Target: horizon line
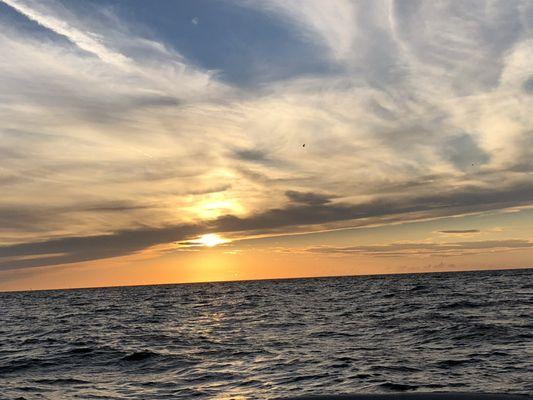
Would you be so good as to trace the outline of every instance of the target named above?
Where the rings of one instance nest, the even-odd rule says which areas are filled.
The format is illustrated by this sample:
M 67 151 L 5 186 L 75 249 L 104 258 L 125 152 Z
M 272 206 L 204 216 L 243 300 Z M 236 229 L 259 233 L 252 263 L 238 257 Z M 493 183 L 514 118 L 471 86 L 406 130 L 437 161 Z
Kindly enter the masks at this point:
M 80 287 L 69 287 L 61 288 L 39 289 L 13 290 L 4 290 L 0 289 L 0 295 L 6 293 L 19 293 L 34 292 L 57 291 L 82 290 L 104 289 L 137 287 L 160 286 L 194 285 L 207 284 L 228 283 L 251 282 L 274 281 L 317 279 L 352 278 L 358 277 L 377 276 L 415 275 L 432 274 L 467 273 L 472 272 L 495 272 L 525 270 L 533 270 L 533 266 L 528 267 L 515 267 L 491 269 L 478 269 L 456 270 L 430 271 L 407 272 L 379 273 L 374 274 L 370 273 L 362 274 L 332 275 L 321 275 L 313 276 L 291 277 L 268 278 L 252 279 L 234 279 L 226 280 L 204 281 L 161 283 L 136 284 L 128 285 L 94 286 Z

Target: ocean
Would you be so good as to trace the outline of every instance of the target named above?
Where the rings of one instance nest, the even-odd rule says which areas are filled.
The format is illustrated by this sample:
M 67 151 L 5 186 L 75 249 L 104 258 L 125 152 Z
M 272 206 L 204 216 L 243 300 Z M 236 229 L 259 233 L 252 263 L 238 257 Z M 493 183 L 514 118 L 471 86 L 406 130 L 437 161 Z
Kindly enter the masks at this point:
M 0 399 L 259 399 L 316 394 L 434 391 L 489 392 L 525 394 L 533 392 L 533 270 L 390 275 L 170 285 L 0 293 Z

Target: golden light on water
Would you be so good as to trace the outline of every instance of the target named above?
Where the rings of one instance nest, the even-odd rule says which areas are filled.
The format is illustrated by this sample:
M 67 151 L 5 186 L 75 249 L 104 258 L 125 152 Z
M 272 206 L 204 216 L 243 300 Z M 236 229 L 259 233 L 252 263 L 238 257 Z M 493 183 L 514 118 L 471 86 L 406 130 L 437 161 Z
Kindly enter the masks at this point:
M 204 234 L 195 242 L 203 246 L 212 247 L 228 242 L 228 240 L 224 239 L 217 234 Z

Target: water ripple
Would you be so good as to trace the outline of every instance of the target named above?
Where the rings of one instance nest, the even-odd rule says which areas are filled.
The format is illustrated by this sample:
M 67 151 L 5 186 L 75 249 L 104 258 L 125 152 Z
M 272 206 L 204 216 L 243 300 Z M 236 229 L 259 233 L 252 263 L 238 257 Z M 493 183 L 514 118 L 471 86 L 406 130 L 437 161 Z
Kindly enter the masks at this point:
M 508 271 L 243 282 L 14 293 L 0 293 L 0 385 L 2 398 L 19 399 L 153 399 L 264 398 L 322 393 L 369 392 L 466 391 L 525 393 L 533 391 L 531 380 L 533 344 L 533 295 L 530 270 Z

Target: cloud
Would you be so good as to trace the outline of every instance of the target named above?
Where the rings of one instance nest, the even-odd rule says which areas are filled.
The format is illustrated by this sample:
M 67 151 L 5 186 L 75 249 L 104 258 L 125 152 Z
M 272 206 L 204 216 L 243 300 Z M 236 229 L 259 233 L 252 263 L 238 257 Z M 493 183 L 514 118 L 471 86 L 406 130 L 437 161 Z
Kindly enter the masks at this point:
M 356 221 L 363 220 L 362 224 L 370 225 L 380 218 L 401 217 L 405 220 L 437 216 L 454 215 L 483 210 L 489 210 L 528 204 L 533 200 L 533 185 L 529 182 L 520 182 L 515 186 L 494 190 L 476 187 L 458 190 L 454 190 L 432 195 L 392 197 L 385 199 L 377 199 L 356 204 L 330 202 L 330 197 L 319 194 L 294 192 L 288 191 L 287 196 L 293 201 L 283 208 L 272 209 L 245 217 L 238 217 L 230 215 L 220 217 L 208 225 L 217 231 L 224 232 L 247 231 L 266 231 L 289 227 L 308 226 L 338 222 L 346 222 L 345 227 Z
M 292 190 L 285 192 L 285 194 L 291 202 L 305 204 L 313 206 L 314 205 L 322 205 L 330 202 L 333 196 L 328 195 L 310 192 L 300 192 Z
M 41 266 L 66 264 L 129 255 L 158 244 L 177 242 L 194 237 L 200 231 L 199 227 L 191 225 L 176 226 L 157 228 L 143 228 L 135 230 L 128 230 L 118 231 L 111 234 L 62 238 L 33 243 L 24 243 L 10 246 L 0 247 L 0 270 L 37 267 Z
M 355 28 L 354 8 L 350 2 L 346 0 L 341 0 L 333 4 L 329 2 L 310 0 L 312 1 L 298 0 L 290 3 L 277 0 L 271 0 L 259 3 L 255 2 L 243 3 L 253 7 L 259 7 L 266 11 L 289 18 L 303 30 L 303 33 L 312 37 L 319 38 L 330 48 L 334 57 L 339 58 L 343 58 L 352 55 Z
M 0 182 L 4 189 L 0 201 L 0 254 L 9 254 L 18 244 L 19 257 L 31 256 L 33 245 L 61 254 L 12 264 L 2 261 L 2 267 L 46 265 L 124 255 L 210 231 L 246 234 L 307 231 L 330 227 L 362 226 L 533 205 L 533 163 L 531 73 L 533 65 L 529 2 L 467 4 L 382 1 L 354 2 L 300 1 L 293 3 L 279 1 L 224 3 L 224 7 L 236 7 L 233 17 L 263 15 L 261 20 L 278 41 L 288 43 L 277 67 L 291 69 L 270 75 L 269 64 L 248 65 L 243 60 L 257 60 L 256 47 L 239 42 L 243 57 L 221 51 L 221 58 L 232 62 L 217 64 L 218 71 L 201 68 L 197 60 L 185 58 L 180 47 L 134 9 L 138 22 L 133 23 L 118 10 L 91 4 L 82 10 L 74 3 L 5 0 L 26 24 L 15 24 L 2 16 L 0 79 Z M 182 21 L 189 31 L 193 14 L 202 18 L 202 28 L 186 38 L 189 48 L 197 48 L 199 31 L 210 34 L 208 7 L 204 14 L 191 13 Z M 302 67 L 302 54 L 319 54 L 328 66 L 327 72 Z M 220 77 L 245 75 L 255 84 L 244 88 Z M 233 31 L 217 25 L 220 40 L 227 43 Z M 238 211 L 227 215 L 227 206 L 211 206 L 231 202 Z M 200 211 L 205 204 L 214 213 L 207 216 Z M 116 251 L 106 246 L 116 240 Z M 132 236 L 131 246 L 123 243 Z
M 523 82 L 522 87 L 525 92 L 529 94 L 533 94 L 533 77 L 530 77 Z
M 257 163 L 268 163 L 272 162 L 267 153 L 256 149 L 240 149 L 234 151 L 234 155 L 236 159 L 243 161 L 247 161 Z
M 120 230 L 106 235 L 70 237 L 39 242 L 17 244 L 0 247 L 0 258 L 6 257 L 53 253 L 65 253 L 65 255 L 13 262 L 9 260 L 0 262 L 0 268 L 8 268 L 53 265 L 114 257 L 133 253 L 157 245 L 180 241 L 188 240 L 197 235 L 209 232 L 246 235 L 279 232 L 290 233 L 301 227 L 307 227 L 307 230 L 319 229 L 332 223 L 340 224 L 344 227 L 365 226 L 388 221 L 405 221 L 472 212 L 518 206 L 530 203 L 533 199 L 533 184 L 521 182 L 514 187 L 509 187 L 498 191 L 481 188 L 473 188 L 428 196 L 395 198 L 387 200 L 376 200 L 358 204 L 336 203 L 330 201 L 331 197 L 320 194 L 290 191 L 286 193 L 291 202 L 284 208 L 275 208 L 242 217 L 226 215 L 202 223 L 168 225 L 161 228 L 153 227 Z M 528 247 L 524 241 L 475 242 L 455 243 L 455 247 L 448 247 L 444 250 L 460 250 L 460 246 L 483 249 L 484 243 L 489 247 L 495 243 L 517 246 Z M 393 251 L 412 250 L 412 244 L 394 246 Z M 436 249 L 434 244 L 423 244 L 424 249 Z M 359 247 L 348 251 L 360 251 Z M 385 253 L 393 256 L 392 250 Z
M 50 15 L 42 14 L 34 8 L 26 5 L 27 2 L 15 0 L 0 0 L 27 17 L 46 28 L 51 30 L 57 34 L 65 37 L 81 49 L 95 55 L 103 61 L 125 69 L 131 67 L 131 61 L 124 55 L 110 50 L 95 36 L 76 29 L 67 22 L 56 18 Z
M 313 253 L 351 255 L 358 254 L 370 256 L 383 257 L 422 256 L 458 256 L 468 254 L 475 254 L 480 252 L 513 250 L 520 249 L 533 248 L 533 242 L 527 240 L 517 239 L 511 239 L 507 240 L 496 240 L 442 243 L 396 243 L 384 245 L 340 247 L 332 247 L 326 246 L 310 248 L 306 250 Z
M 462 230 L 445 230 L 439 231 L 439 233 L 450 234 L 463 234 L 476 233 L 480 233 L 480 230 L 474 229 L 466 229 Z
M 411 197 L 386 201 L 378 200 L 358 204 L 334 203 L 329 200 L 333 197 L 320 194 L 290 191 L 285 194 L 292 201 L 284 208 L 271 209 L 244 217 L 225 215 L 210 221 L 192 224 L 179 224 L 159 227 L 145 227 L 138 229 L 126 229 L 103 235 L 69 237 L 38 242 L 21 243 L 0 247 L 0 258 L 41 254 L 43 258 L 0 261 L 0 269 L 6 269 L 78 262 L 120 256 L 131 254 L 156 245 L 187 241 L 196 236 L 208 232 L 214 232 L 230 234 L 265 234 L 275 232 L 290 232 L 302 226 L 310 230 L 319 228 L 330 223 L 344 223 L 344 227 L 353 226 L 368 226 L 380 221 L 413 220 L 435 216 L 454 215 L 480 209 L 479 199 L 484 198 L 485 210 L 514 206 L 530 202 L 533 198 L 533 186 L 526 187 L 520 186 L 497 192 L 479 188 L 417 198 Z M 373 246 L 336 249 L 336 253 L 359 252 L 364 249 L 389 256 L 403 254 L 404 251 L 418 249 L 422 251 L 438 249 L 442 253 L 452 253 L 460 250 L 487 249 L 496 243 L 501 247 L 529 247 L 529 241 L 512 240 L 506 241 L 464 242 L 451 244 L 441 248 L 434 244 L 399 244 L 391 247 Z M 46 257 L 47 253 L 61 253 L 60 256 Z
M 472 167 L 479 168 L 480 165 L 485 164 L 490 160 L 489 154 L 479 147 L 475 140 L 471 135 L 465 134 L 461 134 L 446 139 L 442 149 L 443 157 L 451 161 L 457 167 L 462 170 Z

